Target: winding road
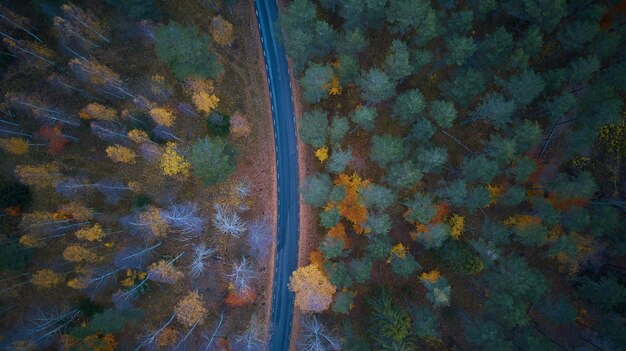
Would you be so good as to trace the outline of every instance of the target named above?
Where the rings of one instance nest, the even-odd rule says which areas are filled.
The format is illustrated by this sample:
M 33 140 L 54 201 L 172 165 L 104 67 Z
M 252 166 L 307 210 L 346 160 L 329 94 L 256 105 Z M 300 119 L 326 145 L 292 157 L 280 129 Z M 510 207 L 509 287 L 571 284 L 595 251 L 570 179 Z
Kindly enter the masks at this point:
M 275 24 L 278 17 L 278 8 L 276 0 L 255 0 L 254 4 L 259 28 L 269 87 L 276 148 L 278 203 L 278 214 L 277 237 L 271 317 L 271 334 L 269 347 L 270 351 L 285 351 L 289 349 L 293 310 L 294 294 L 288 290 L 288 281 L 291 274 L 297 267 L 298 259 L 299 217 L 299 191 L 297 145 L 294 110 L 290 82 L 290 77 L 286 55 L 283 45 L 275 40 Z

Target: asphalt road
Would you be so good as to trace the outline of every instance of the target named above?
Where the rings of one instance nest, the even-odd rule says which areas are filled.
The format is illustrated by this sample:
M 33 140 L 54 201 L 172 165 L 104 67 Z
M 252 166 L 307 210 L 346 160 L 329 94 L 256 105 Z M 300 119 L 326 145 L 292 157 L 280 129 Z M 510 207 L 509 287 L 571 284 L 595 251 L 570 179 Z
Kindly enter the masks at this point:
M 297 268 L 299 229 L 299 189 L 297 148 L 294 111 L 288 66 L 286 55 L 283 45 L 275 40 L 274 33 L 276 29 L 275 25 L 278 15 L 278 7 L 275 0 L 254 0 L 261 39 L 269 87 L 274 128 L 277 166 L 278 200 L 278 215 L 277 238 L 271 318 L 271 334 L 269 347 L 271 351 L 289 351 L 289 346 L 293 314 L 293 307 L 294 295 L 287 288 L 290 275 Z

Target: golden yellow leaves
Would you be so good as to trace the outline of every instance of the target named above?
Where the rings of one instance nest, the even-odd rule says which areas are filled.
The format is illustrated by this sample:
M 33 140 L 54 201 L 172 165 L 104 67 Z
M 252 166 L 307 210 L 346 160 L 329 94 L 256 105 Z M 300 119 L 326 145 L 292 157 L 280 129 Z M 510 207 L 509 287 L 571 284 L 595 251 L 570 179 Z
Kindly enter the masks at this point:
M 203 325 L 205 317 L 208 311 L 204 304 L 204 302 L 201 295 L 196 292 L 191 292 L 178 302 L 175 308 L 177 321 L 189 328 L 193 327 L 195 325 Z
M 161 107 L 155 107 L 150 110 L 149 113 L 154 122 L 160 125 L 168 127 L 172 127 L 175 121 L 175 117 L 171 111 L 167 108 Z
M 100 224 L 95 224 L 93 227 L 89 228 L 79 229 L 79 230 L 75 232 L 75 236 L 79 239 L 81 240 L 94 241 L 101 241 L 105 234 Z
M 441 276 L 440 277 L 440 272 L 437 270 L 432 270 L 429 272 L 423 272 L 420 277 L 420 279 L 426 282 L 435 283 Z
M 131 164 L 136 163 L 137 159 L 137 155 L 130 149 L 120 145 L 115 145 L 111 146 L 108 146 L 106 149 L 107 156 L 113 161 L 119 163 Z
M 147 133 L 144 131 L 136 129 L 135 129 L 128 131 L 128 138 L 132 141 L 137 144 L 141 144 L 149 141 L 149 137 Z
M 408 252 L 408 247 L 407 247 L 401 243 L 399 243 L 392 247 L 391 254 L 401 259 L 405 258 Z M 390 262 L 392 257 L 391 256 L 388 260 L 388 264 Z
M 213 18 L 210 29 L 211 35 L 215 41 L 217 43 L 221 46 L 230 45 L 233 39 L 234 35 L 233 25 L 220 16 L 217 16 Z
M 61 176 L 60 168 L 55 164 L 49 163 L 42 165 L 22 165 L 16 166 L 15 172 L 22 183 L 39 188 L 42 188 L 54 186 Z
M 105 120 L 112 121 L 117 119 L 117 111 L 97 103 L 91 103 L 86 106 L 79 112 L 79 116 L 81 119 L 90 120 L 94 119 L 99 120 Z
M 63 252 L 63 257 L 68 261 L 77 263 L 84 262 L 92 263 L 99 262 L 100 258 L 96 254 L 90 250 L 82 246 L 78 245 L 69 245 Z
M 164 174 L 170 176 L 179 175 L 184 177 L 188 177 L 191 165 L 183 156 L 178 153 L 176 143 L 168 142 L 165 150 L 161 157 L 160 162 L 161 168 Z
M 327 309 L 332 302 L 333 297 L 337 289 L 316 265 L 310 263 L 310 265 L 298 268 L 290 278 L 289 289 L 295 293 L 295 305 L 299 307 L 303 312 L 321 312 Z
M 212 81 L 208 80 L 187 80 L 185 83 L 185 89 L 190 96 L 191 96 L 192 102 L 197 110 L 204 113 L 208 113 L 216 108 L 220 100 L 217 96 L 213 94 L 214 89 Z
M 451 233 L 451 235 L 453 238 L 458 240 L 463 232 L 464 228 L 464 217 L 456 214 L 453 214 L 449 221 Z
M 141 281 L 145 279 L 148 273 L 144 272 L 139 272 L 132 269 L 128 269 L 126 272 L 125 276 L 120 282 L 120 284 L 124 287 L 132 287 L 134 286 L 136 281 Z
M 315 151 L 315 155 L 318 160 L 323 163 L 323 162 L 327 160 L 329 156 L 329 151 L 327 146 L 322 146 Z
M 355 174 L 349 176 L 346 174 L 340 174 L 334 181 L 334 185 L 343 185 L 346 189 L 346 195 L 343 200 L 336 204 L 330 202 L 326 207 L 326 209 L 337 207 L 341 216 L 349 220 L 353 225 L 354 230 L 359 234 L 363 234 L 367 232 L 363 226 L 367 220 L 368 216 L 367 210 L 364 205 L 360 202 L 358 193 L 359 189 L 366 188 L 369 184 L 369 180 L 363 180 L 359 175 Z
M 330 83 L 328 83 L 325 87 L 328 91 L 329 96 L 334 96 L 341 95 L 342 91 L 342 88 L 340 84 L 339 80 L 337 76 L 333 75 L 333 76 Z
M 507 219 L 503 221 L 504 224 L 509 226 L 524 227 L 533 224 L 538 224 L 542 223 L 540 218 L 536 216 L 528 215 L 520 214 L 522 215 L 516 215 L 508 217 Z
M 29 144 L 26 140 L 21 138 L 12 137 L 10 138 L 4 138 L 0 139 L 0 149 L 11 154 L 18 155 L 23 155 L 27 153 L 29 149 Z
M 32 284 L 40 288 L 53 288 L 61 282 L 61 276 L 53 270 L 47 269 L 43 269 L 33 273 L 31 280 Z

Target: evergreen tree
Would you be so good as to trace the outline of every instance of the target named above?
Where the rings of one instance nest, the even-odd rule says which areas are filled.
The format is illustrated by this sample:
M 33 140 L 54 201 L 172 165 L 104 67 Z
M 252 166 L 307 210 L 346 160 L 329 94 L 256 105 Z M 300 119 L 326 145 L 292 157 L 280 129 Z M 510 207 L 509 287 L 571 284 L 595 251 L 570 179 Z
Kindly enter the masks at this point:
M 189 160 L 193 168 L 193 173 L 207 186 L 222 182 L 235 171 L 236 163 L 237 151 L 228 141 L 218 137 L 206 137 L 201 139 L 196 140 L 192 146 Z
M 303 114 L 300 119 L 298 132 L 300 137 L 303 142 L 317 148 L 324 146 L 326 144 L 328 137 L 328 117 L 326 112 L 321 110 L 311 110 L 313 111 L 308 111 Z
M 369 104 L 375 104 L 387 100 L 395 94 L 395 84 L 389 76 L 380 69 L 373 68 L 368 71 L 363 73 L 357 82 L 361 90 L 362 98 Z
M 307 68 L 303 76 L 299 81 L 303 89 L 303 93 L 302 96 L 304 101 L 308 103 L 318 103 L 323 97 L 327 96 L 327 88 L 333 76 L 333 69 L 329 66 L 312 63 Z

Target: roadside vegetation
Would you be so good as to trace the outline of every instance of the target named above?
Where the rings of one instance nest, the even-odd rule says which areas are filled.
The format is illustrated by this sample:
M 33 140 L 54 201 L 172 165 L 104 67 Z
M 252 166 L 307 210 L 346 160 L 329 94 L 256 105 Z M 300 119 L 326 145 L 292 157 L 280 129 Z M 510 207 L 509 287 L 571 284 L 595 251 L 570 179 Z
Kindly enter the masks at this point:
M 177 1 L 170 4 L 160 1 L 32 1 L 0 1 L 2 100 L 0 107 L 0 344 L 2 350 L 259 350 L 266 344 L 267 290 L 271 283 L 270 260 L 274 237 L 272 201 L 273 163 L 260 164 L 254 159 L 272 157 L 271 129 L 261 96 L 263 82 L 257 69 L 257 47 L 250 38 L 256 34 L 248 4 L 231 1 Z
M 293 0 L 279 16 L 283 39 L 301 89 L 304 112 L 298 118 L 299 136 L 315 159 L 315 170 L 302 180 L 302 199 L 318 216 L 317 230 L 304 239 L 319 243 L 308 255 L 308 262 L 292 274 L 290 287 L 301 316 L 295 343 L 298 350 L 620 350 L 624 348 L 626 302 L 624 214 L 626 190 L 623 164 L 626 153 L 624 94 L 626 71 L 624 38 L 626 14 L 624 2 L 583 0 L 457 1 L 395 0 Z

